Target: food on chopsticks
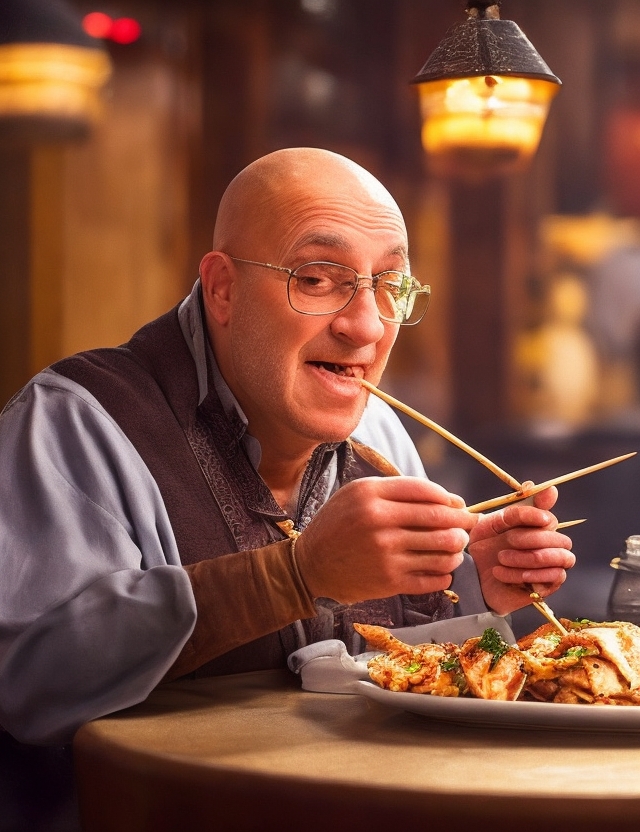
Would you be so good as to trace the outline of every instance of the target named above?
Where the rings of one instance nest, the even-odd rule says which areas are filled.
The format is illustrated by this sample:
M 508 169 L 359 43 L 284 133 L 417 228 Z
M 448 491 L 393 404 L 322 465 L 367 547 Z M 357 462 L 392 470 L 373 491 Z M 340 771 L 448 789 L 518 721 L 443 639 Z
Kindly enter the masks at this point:
M 580 704 L 640 705 L 640 627 L 627 622 L 598 622 L 561 620 L 568 633 L 564 637 L 548 622 L 514 644 L 507 643 L 496 629 L 487 627 L 481 636 L 469 638 L 460 645 L 450 642 L 409 645 L 396 638 L 387 628 L 372 625 L 354 624 L 354 628 L 362 635 L 371 649 L 381 651 L 367 662 L 370 679 L 381 687 L 393 691 L 456 697 L 469 697 L 507 701 L 533 701 Z

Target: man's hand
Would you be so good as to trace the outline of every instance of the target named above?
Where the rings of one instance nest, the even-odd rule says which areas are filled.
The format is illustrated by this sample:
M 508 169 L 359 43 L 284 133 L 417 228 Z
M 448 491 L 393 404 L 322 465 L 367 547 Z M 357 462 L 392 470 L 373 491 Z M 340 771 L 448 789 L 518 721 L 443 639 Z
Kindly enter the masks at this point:
M 477 567 L 484 599 L 488 606 L 499 614 L 506 614 L 529 604 L 532 587 L 543 597 L 554 593 L 564 582 L 567 570 L 575 564 L 575 557 L 571 551 L 572 540 L 556 530 L 557 520 L 549 510 L 557 501 L 557 488 L 551 487 L 533 497 L 534 505 L 516 504 L 482 516 L 471 532 L 468 549 Z
M 469 542 L 468 532 L 480 519 L 466 510 L 462 499 L 430 481 L 411 477 L 371 477 L 353 481 L 336 492 L 317 514 L 296 542 L 296 559 L 305 584 L 313 597 L 329 597 L 341 603 L 352 603 L 368 599 L 388 597 L 398 594 L 420 594 L 446 589 L 451 583 L 452 573 L 462 561 L 462 552 Z

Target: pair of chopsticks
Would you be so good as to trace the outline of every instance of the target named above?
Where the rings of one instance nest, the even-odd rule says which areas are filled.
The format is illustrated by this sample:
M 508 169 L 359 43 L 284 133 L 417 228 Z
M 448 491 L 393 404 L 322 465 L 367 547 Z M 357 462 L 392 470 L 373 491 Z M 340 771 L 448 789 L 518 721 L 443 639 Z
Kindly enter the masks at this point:
M 468 507 L 469 512 L 479 512 L 509 504 L 534 495 L 550 487 L 569 481 L 610 466 L 635 456 L 638 452 L 630 452 L 578 470 L 526 488 L 520 488 L 514 493 L 491 499 Z
M 561 634 L 563 636 L 568 635 L 568 631 L 564 626 L 557 618 L 551 609 L 536 591 L 530 591 L 530 597 L 532 600 L 532 604 L 546 619 L 552 623 Z
M 477 460 L 517 492 L 522 487 L 521 483 L 494 463 L 457 437 L 430 419 L 396 399 L 380 390 L 375 386 L 363 379 L 360 380 L 361 385 L 366 389 L 389 404 L 435 432 L 455 445 Z
M 514 490 L 513 493 L 481 502 L 468 507 L 468 511 L 476 513 L 495 508 L 525 499 L 538 493 L 548 488 L 594 472 L 618 463 L 636 455 L 637 452 L 631 452 L 560 476 L 536 485 L 525 486 L 490 460 L 441 426 L 361 378 L 360 383 L 367 390 L 425 426 L 429 427 L 441 436 L 467 453 L 491 471 Z M 567 525 L 572 525 L 581 521 L 568 521 Z
M 475 513 L 496 508 L 528 498 L 548 488 L 594 472 L 618 463 L 636 455 L 637 452 L 628 453 L 560 476 L 542 483 L 525 486 L 482 454 L 436 423 L 398 400 L 380 390 L 362 378 L 360 382 L 363 387 L 389 404 L 440 435 L 464 451 L 491 471 L 513 489 L 512 493 L 478 503 L 468 507 L 468 511 Z M 539 594 L 531 586 L 527 586 L 532 603 L 541 614 L 549 620 L 564 637 L 568 632 Z M 563 528 L 585 522 L 581 519 L 559 523 L 557 529 Z

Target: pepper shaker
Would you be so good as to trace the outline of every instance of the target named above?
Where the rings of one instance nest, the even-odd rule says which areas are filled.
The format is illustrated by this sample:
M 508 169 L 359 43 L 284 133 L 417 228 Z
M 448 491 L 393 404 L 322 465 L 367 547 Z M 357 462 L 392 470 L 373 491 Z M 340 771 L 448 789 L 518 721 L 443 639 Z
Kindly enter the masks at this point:
M 610 564 L 616 571 L 608 599 L 607 610 L 608 619 L 614 621 L 626 621 L 640 625 L 640 535 L 632 535 L 626 539 L 625 551 L 618 557 L 613 558 Z

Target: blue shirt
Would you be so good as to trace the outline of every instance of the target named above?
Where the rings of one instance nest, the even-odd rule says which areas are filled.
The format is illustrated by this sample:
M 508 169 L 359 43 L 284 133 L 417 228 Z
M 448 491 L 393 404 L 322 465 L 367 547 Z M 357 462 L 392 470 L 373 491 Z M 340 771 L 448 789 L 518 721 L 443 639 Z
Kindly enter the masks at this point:
M 143 701 L 173 664 L 196 624 L 197 610 L 188 575 L 182 567 L 173 532 L 158 486 L 138 453 L 116 422 L 82 386 L 48 369 L 35 376 L 7 405 L 0 421 L 0 724 L 21 741 L 39 744 L 70 742 L 76 729 L 85 722 Z M 372 396 L 354 436 L 380 452 L 404 474 L 426 476 L 419 455 L 396 414 L 384 403 Z M 181 305 L 178 318 L 198 371 L 201 399 L 207 394 L 206 353 L 208 344 L 198 304 L 199 283 Z M 456 575 L 456 590 L 461 596 L 460 614 L 485 610 L 473 565 L 468 557 Z M 226 407 L 239 409 L 236 401 L 218 373 L 214 384 Z M 245 433 L 249 456 L 257 467 L 260 451 L 256 439 Z

